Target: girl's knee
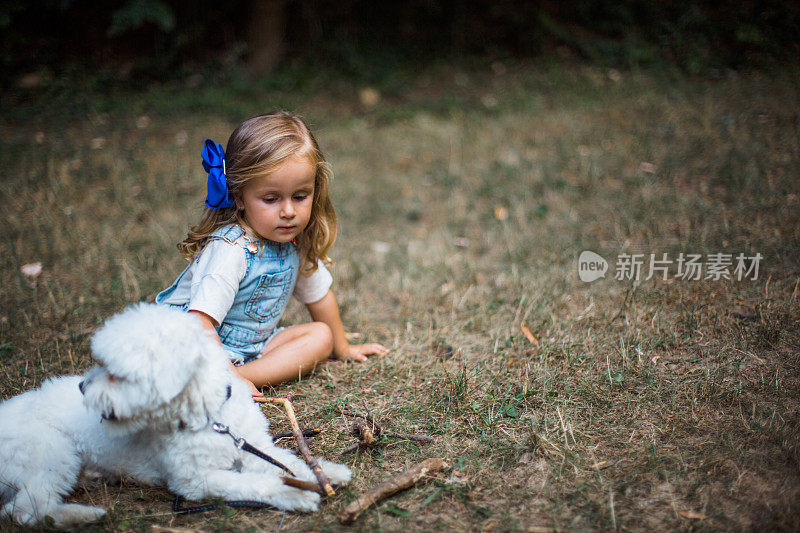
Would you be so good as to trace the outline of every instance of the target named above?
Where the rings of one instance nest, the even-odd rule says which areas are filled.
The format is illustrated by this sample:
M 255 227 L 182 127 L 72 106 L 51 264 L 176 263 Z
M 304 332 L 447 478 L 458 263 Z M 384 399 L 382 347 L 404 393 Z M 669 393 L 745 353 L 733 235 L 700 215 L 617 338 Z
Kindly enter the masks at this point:
M 311 335 L 319 346 L 320 350 L 324 355 L 325 358 L 333 352 L 333 333 L 327 324 L 320 322 L 313 322 L 309 324 Z

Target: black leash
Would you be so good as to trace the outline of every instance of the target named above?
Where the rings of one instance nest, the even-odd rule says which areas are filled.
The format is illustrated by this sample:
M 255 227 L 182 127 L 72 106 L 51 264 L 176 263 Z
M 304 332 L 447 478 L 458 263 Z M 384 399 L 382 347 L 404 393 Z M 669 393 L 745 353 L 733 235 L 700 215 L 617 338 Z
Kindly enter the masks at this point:
M 243 438 L 238 437 L 231 433 L 229 427 L 213 421 L 211 428 L 217 433 L 229 435 L 233 440 L 236 447 L 244 451 L 252 454 L 280 468 L 295 478 L 294 474 L 290 469 L 280 462 L 264 453 L 251 445 Z M 186 507 L 181 506 L 182 500 L 182 496 L 176 496 L 172 508 L 174 513 L 184 515 L 201 513 L 217 509 L 219 505 L 215 503 Z M 243 507 L 260 508 L 269 507 L 271 505 L 261 502 L 246 500 L 238 500 L 234 501 L 223 501 L 222 504 L 229 507 Z
M 176 496 L 173 502 L 172 510 L 177 514 L 185 515 L 201 513 L 211 511 L 216 509 L 220 506 L 216 503 L 212 504 L 208 504 L 186 507 L 182 507 L 181 504 L 183 500 L 181 496 Z M 261 502 L 246 500 L 240 500 L 236 501 L 223 501 L 222 504 L 228 507 L 242 507 L 259 508 L 272 507 L 268 504 Z
M 231 433 L 229 427 L 215 422 L 212 425 L 212 429 L 217 433 L 229 435 L 233 440 L 237 448 L 241 449 L 246 452 L 250 453 L 280 468 L 294 477 L 294 473 L 289 468 L 251 445 L 243 438 L 237 437 Z

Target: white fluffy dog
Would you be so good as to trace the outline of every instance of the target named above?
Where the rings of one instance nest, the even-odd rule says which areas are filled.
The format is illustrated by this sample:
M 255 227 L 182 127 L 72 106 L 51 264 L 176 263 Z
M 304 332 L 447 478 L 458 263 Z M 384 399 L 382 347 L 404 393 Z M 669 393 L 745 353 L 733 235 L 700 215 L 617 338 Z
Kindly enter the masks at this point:
M 279 468 L 237 447 L 231 435 L 218 433 L 212 427 L 213 422 L 230 427 L 230 432 L 289 468 L 297 478 L 312 481 L 316 478 L 306 464 L 290 452 L 275 446 L 268 432 L 268 421 L 252 399 L 248 387 L 230 371 L 225 352 L 195 318 L 183 312 L 156 305 L 141 304 L 110 318 L 92 339 L 92 353 L 99 364 L 82 376 L 51 378 L 39 388 L 11 398 L 0 405 L 0 516 L 10 516 L 21 524 L 33 525 L 48 516 L 60 527 L 97 520 L 106 513 L 103 508 L 64 503 L 62 498 L 72 491 L 83 468 L 113 476 L 129 476 L 147 485 L 165 485 L 174 493 L 191 500 L 214 498 L 263 502 L 284 510 L 316 511 L 320 495 L 288 486 L 279 479 L 285 473 Z M 343 465 L 320 461 L 324 471 L 333 483 L 349 482 L 351 472 Z

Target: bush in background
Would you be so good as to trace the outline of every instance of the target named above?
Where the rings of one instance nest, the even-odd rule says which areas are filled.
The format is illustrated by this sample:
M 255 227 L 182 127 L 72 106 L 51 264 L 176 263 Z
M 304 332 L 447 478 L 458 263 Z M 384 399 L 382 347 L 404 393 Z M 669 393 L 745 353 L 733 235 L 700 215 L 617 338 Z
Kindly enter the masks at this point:
M 713 70 L 771 66 L 796 59 L 800 41 L 800 5 L 773 1 L 731 3 L 712 0 L 685 3 L 677 0 L 602 0 L 591 2 L 424 0 L 374 2 L 366 0 L 292 0 L 211 2 L 207 0 L 119 0 L 99 3 L 77 0 L 0 0 L 2 85 L 20 84 L 20 76 L 39 73 L 26 83 L 33 86 L 70 69 L 93 73 L 109 72 L 111 80 L 124 82 L 172 78 L 208 65 L 242 65 L 261 75 L 288 61 L 333 65 L 347 75 L 373 68 L 474 56 L 529 58 L 549 54 L 576 55 L 614 68 L 675 66 L 688 73 L 705 73 Z

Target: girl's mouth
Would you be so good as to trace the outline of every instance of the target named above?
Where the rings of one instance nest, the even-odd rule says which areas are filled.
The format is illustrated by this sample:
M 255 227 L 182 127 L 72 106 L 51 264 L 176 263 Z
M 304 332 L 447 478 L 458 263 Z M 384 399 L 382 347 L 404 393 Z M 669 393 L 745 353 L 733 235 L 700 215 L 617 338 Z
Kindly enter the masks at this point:
M 278 229 L 280 231 L 291 231 L 295 229 L 295 226 L 279 226 Z

